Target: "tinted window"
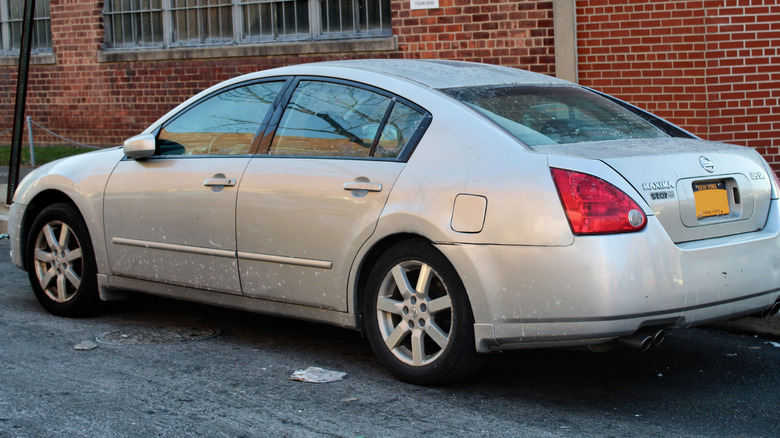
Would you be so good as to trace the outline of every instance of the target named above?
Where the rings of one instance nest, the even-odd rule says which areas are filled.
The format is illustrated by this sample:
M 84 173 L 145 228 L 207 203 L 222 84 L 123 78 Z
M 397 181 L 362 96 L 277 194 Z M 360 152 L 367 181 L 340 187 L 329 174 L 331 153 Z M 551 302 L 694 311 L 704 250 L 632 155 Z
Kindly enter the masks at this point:
M 265 115 L 270 109 L 276 96 L 285 82 L 268 82 L 248 85 L 231 89 L 212 96 L 196 104 L 164 127 L 158 135 L 158 153 L 162 155 L 240 155 L 249 153 L 253 140 L 260 128 Z
M 424 116 L 420 112 L 394 100 L 387 96 L 361 88 L 343 84 L 314 81 L 301 81 L 286 108 L 274 137 L 269 151 L 270 155 L 303 156 L 376 157 L 397 158 Z
M 423 114 L 408 106 L 398 102 L 396 102 L 384 128 L 375 150 L 375 156 L 386 158 L 393 158 L 397 157 L 416 131 L 423 119 Z
M 562 144 L 592 141 L 666 137 L 666 134 L 647 121 L 620 105 L 587 90 L 570 86 L 490 86 L 443 90 L 448 94 L 470 105 L 514 135 L 529 146 Z

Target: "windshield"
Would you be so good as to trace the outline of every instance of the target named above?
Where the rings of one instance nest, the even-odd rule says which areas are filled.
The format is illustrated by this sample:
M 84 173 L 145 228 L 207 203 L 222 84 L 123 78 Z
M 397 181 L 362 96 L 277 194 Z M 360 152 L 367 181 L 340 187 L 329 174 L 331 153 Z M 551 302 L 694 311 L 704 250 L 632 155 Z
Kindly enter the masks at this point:
M 581 88 L 570 86 L 529 86 L 510 85 L 506 86 L 487 86 L 447 89 L 441 91 L 468 104 L 501 126 L 529 146 L 562 144 L 594 141 L 668 137 L 668 135 L 630 110 L 595 93 Z

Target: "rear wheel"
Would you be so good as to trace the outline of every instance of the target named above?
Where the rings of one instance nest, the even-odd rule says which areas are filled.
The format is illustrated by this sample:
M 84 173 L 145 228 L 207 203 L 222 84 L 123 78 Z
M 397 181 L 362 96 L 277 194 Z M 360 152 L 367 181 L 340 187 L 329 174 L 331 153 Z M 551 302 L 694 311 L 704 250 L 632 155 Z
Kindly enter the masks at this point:
M 73 317 L 82 316 L 94 311 L 99 303 L 96 278 L 96 266 L 94 254 L 86 225 L 76 209 L 68 204 L 61 203 L 52 205 L 46 208 L 35 218 L 28 237 L 26 256 L 26 264 L 31 285 L 38 300 L 45 309 L 56 315 Z
M 481 359 L 475 350 L 473 318 L 466 292 L 456 272 L 443 255 L 425 241 L 416 240 L 402 243 L 392 248 L 381 257 L 372 271 L 367 286 L 364 312 L 367 335 L 374 351 L 385 367 L 400 379 L 411 383 L 429 385 L 445 383 L 461 379 L 476 371 Z

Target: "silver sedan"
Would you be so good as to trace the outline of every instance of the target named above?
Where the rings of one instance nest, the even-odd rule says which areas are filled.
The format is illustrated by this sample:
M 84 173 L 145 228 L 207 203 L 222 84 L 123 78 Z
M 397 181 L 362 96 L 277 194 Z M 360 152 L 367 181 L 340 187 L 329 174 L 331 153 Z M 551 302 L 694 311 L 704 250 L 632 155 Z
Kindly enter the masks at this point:
M 10 212 L 13 262 L 27 271 L 37 299 L 53 315 L 76 316 L 94 312 L 102 301 L 122 299 L 127 292 L 141 292 L 338 325 L 363 331 L 381 362 L 400 379 L 419 384 L 438 384 L 460 379 L 476 371 L 483 353 L 518 348 L 578 346 L 601 350 L 620 344 L 646 348 L 663 339 L 663 331 L 774 310 L 780 306 L 780 216 L 776 175 L 754 149 L 703 141 L 678 127 L 617 99 L 555 78 L 497 66 L 444 61 L 362 60 L 292 66 L 245 75 L 216 85 L 186 101 L 121 146 L 42 165 L 21 183 Z

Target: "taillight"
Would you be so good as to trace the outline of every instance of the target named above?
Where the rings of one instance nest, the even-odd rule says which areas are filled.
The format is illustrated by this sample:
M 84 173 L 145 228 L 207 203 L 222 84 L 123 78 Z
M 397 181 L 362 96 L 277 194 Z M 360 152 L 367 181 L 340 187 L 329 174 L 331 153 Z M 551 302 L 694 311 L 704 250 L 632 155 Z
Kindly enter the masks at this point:
M 595 176 L 563 169 L 552 168 L 551 172 L 572 230 L 576 235 L 591 234 L 624 233 L 642 230 L 647 222 L 647 218 L 637 203 L 625 193 L 613 185 Z

